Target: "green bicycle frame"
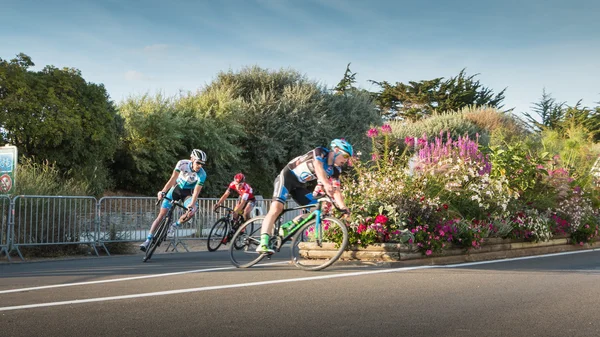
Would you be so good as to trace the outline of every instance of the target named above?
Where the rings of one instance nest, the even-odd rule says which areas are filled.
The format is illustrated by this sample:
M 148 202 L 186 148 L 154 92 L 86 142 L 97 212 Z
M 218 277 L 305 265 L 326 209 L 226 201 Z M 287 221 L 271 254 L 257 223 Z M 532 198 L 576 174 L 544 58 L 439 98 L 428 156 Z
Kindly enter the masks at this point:
M 316 210 L 312 212 L 300 222 L 290 229 L 290 233 L 281 240 L 284 242 L 288 241 L 303 225 L 316 218 L 316 223 L 315 230 L 318 244 L 320 244 L 322 240 L 322 236 L 321 225 L 322 221 L 321 214 L 321 203 L 319 202 Z M 315 205 L 310 205 L 305 208 L 312 207 Z

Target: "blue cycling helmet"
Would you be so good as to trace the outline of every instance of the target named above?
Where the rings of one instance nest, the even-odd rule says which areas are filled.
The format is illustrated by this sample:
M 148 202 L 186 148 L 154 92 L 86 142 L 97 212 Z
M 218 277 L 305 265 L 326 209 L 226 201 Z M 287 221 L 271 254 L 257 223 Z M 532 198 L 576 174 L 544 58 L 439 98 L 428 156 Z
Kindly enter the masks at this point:
M 353 148 L 351 144 L 350 144 L 346 141 L 342 139 L 333 139 L 330 145 L 331 149 L 333 149 L 337 147 L 341 150 L 347 153 L 351 156 L 353 156 Z

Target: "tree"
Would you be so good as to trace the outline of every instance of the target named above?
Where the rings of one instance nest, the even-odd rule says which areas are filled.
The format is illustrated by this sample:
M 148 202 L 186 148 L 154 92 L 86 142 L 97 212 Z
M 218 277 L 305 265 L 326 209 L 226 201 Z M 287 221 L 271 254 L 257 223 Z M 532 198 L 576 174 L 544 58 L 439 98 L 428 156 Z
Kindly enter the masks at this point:
M 459 74 L 446 80 L 442 77 L 429 80 L 423 80 L 418 82 L 410 81 L 406 84 L 399 82 L 393 85 L 385 81 L 381 82 L 369 81 L 381 87 L 381 91 L 375 94 L 375 101 L 379 108 L 381 115 L 385 118 L 415 121 L 431 115 L 436 111 L 456 111 L 468 106 L 486 106 L 501 109 L 506 88 L 494 96 L 493 90 L 483 86 L 475 77 L 479 74 L 467 76 L 463 68 Z
M 68 176 L 82 178 L 90 183 L 91 194 L 99 192 L 109 183 L 105 164 L 113 158 L 117 145 L 120 120 L 114 105 L 102 84 L 88 83 L 83 79 L 79 70 L 72 68 L 58 69 L 50 65 L 38 72 L 28 71 L 34 64 L 28 56 L 22 53 L 8 62 L 0 58 L 0 128 L 2 132 L 1 142 L 16 145 L 22 155 L 34 158 L 38 163 L 47 160 L 56 163 L 57 167 Z
M 356 83 L 356 73 L 352 73 L 350 69 L 350 64 L 352 63 L 348 63 L 346 70 L 343 77 L 333 90 L 335 94 L 342 95 L 346 94 L 348 91 L 355 90 L 354 83 Z
M 538 132 L 545 128 L 557 129 L 564 118 L 564 112 L 565 102 L 559 103 L 551 96 L 551 94 L 546 92 L 544 87 L 542 94 L 542 96 L 539 101 L 533 104 L 532 110 L 541 120 L 541 121 L 526 112 L 522 113 L 526 117 L 526 121 L 530 128 Z
M 220 72 L 215 81 L 204 90 L 230 90 L 233 100 L 240 100 L 242 106 L 239 120 L 246 134 L 242 141 L 243 151 L 241 159 L 248 171 L 244 172 L 253 186 L 260 194 L 269 195 L 272 191 L 274 179 L 283 167 L 293 158 L 317 146 L 328 146 L 332 138 L 345 138 L 358 145 L 366 138 L 365 134 L 371 123 L 381 123 L 378 115 L 368 93 L 349 91 L 344 95 L 331 94 L 329 90 L 307 79 L 296 71 L 287 69 L 273 71 L 256 67 L 249 67 L 237 72 Z

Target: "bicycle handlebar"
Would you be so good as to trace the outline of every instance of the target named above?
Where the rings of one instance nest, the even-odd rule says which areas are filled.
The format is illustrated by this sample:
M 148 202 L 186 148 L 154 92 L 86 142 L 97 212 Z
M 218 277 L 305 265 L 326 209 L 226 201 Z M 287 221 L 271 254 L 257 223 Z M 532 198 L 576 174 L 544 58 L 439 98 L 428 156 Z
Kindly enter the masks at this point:
M 222 208 L 223 208 L 230 212 L 233 212 L 234 210 L 228 207 L 222 205 L 218 206 L 219 207 L 213 209 L 215 213 L 217 213 L 217 209 Z
M 322 192 L 322 193 L 314 197 L 317 199 L 317 202 L 329 202 L 339 211 L 343 212 L 347 212 L 349 210 L 347 209 L 343 209 L 338 206 L 336 202 L 334 197 L 330 195 L 325 192 Z
M 165 199 L 171 202 L 171 204 L 172 204 L 187 210 L 187 207 L 183 206 L 185 205 L 178 201 L 176 201 L 170 198 L 165 195 L 163 195 L 163 199 L 158 199 L 155 204 L 155 206 L 159 204 L 164 198 Z

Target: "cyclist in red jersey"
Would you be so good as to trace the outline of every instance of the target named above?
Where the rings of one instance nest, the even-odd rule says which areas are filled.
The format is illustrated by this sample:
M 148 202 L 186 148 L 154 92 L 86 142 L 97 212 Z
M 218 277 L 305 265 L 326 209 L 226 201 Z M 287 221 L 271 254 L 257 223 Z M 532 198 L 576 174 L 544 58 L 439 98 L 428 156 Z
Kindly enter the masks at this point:
M 255 205 L 256 201 L 253 191 L 250 185 L 245 182 L 245 176 L 243 173 L 239 173 L 234 176 L 234 180 L 230 183 L 227 189 L 216 204 L 215 203 L 214 210 L 215 210 L 223 203 L 226 198 L 228 198 L 231 192 L 234 191 L 238 193 L 239 197 L 237 205 L 234 208 L 234 212 L 233 216 L 234 220 L 237 220 L 238 216 L 242 214 L 244 215 L 244 220 L 249 220 L 251 212 Z

